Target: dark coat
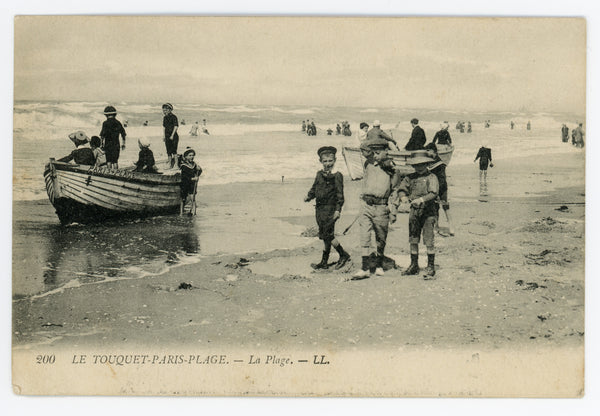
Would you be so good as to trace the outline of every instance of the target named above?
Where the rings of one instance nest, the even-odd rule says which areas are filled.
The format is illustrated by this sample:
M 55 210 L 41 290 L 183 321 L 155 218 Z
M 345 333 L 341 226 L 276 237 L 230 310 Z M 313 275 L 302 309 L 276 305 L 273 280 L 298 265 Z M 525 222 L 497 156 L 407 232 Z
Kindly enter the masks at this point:
M 405 150 L 418 150 L 423 149 L 426 142 L 426 138 L 424 130 L 420 126 L 416 125 L 413 129 L 411 136 L 408 142 L 405 147 Z

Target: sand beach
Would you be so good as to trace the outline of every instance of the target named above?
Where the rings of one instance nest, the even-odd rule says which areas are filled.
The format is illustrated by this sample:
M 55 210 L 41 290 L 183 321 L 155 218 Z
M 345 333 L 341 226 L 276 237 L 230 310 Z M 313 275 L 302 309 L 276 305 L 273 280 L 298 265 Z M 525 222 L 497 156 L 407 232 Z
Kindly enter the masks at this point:
M 217 214 L 236 226 L 221 238 L 236 249 L 237 253 L 204 255 L 199 261 L 144 278 L 109 281 L 60 288 L 51 293 L 14 300 L 13 335 L 16 349 L 43 343 L 50 349 L 62 346 L 139 345 L 155 339 L 163 345 L 228 346 L 313 346 L 344 349 L 392 346 L 480 346 L 487 347 L 555 345 L 582 345 L 584 333 L 584 153 L 509 159 L 495 165 L 488 176 L 489 196 L 484 200 L 479 196 L 477 166 L 448 167 L 452 211 L 457 235 L 450 237 L 436 236 L 438 274 L 435 281 L 424 281 L 420 276 L 402 277 L 399 272 L 408 265 L 407 214 L 400 214 L 388 240 L 387 255 L 396 261 L 398 269 L 387 270 L 385 276 L 356 281 L 347 281 L 360 258 L 357 226 L 339 238 L 356 263 L 343 269 L 314 272 L 308 265 L 320 257 L 321 243 L 314 235 L 313 207 L 300 201 L 312 182 L 308 180 L 217 185 L 204 189 L 202 206 L 218 206 Z M 352 221 L 357 212 L 360 182 L 346 181 L 346 204 L 337 228 L 338 235 Z M 295 248 L 261 249 L 287 245 L 292 238 Z M 293 225 L 281 233 L 277 228 L 278 223 Z

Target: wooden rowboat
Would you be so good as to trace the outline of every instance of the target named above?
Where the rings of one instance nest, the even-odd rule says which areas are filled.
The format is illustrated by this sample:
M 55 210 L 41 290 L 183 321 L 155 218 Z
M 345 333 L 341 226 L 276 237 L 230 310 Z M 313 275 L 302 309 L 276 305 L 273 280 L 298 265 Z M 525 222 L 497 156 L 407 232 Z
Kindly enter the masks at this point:
M 362 179 L 365 160 L 359 147 L 343 147 L 342 151 L 349 174 L 352 180 L 357 180 Z M 406 164 L 406 160 L 416 153 L 425 151 L 411 151 L 401 150 L 393 151 L 389 150 L 388 154 L 394 161 L 398 169 L 404 174 L 408 174 L 414 171 L 412 167 Z M 438 145 L 437 147 L 439 156 L 446 165 L 449 165 L 455 147 L 451 145 Z
M 168 175 L 144 173 L 123 169 L 111 170 L 105 167 L 95 167 L 59 162 L 53 159 L 45 167 L 44 176 L 47 193 L 60 221 L 64 225 L 74 222 L 83 223 L 97 223 L 109 218 L 142 217 L 178 213 L 181 201 L 180 192 L 181 174 L 177 173 Z

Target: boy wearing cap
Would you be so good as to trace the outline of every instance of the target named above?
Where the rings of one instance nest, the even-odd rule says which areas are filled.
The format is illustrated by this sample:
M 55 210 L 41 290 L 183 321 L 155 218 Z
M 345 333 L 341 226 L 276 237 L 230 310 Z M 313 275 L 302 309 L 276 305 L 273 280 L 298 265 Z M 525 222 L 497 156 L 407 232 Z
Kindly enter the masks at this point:
M 340 172 L 332 173 L 332 170 L 336 161 L 336 156 L 337 148 L 329 146 L 325 146 L 318 149 L 318 153 L 320 161 L 323 165 L 323 169 L 317 172 L 315 180 L 312 186 L 304 200 L 306 203 L 316 198 L 316 207 L 315 211 L 316 219 L 319 229 L 319 238 L 324 242 L 324 247 L 320 263 L 310 265 L 315 269 L 327 269 L 330 252 L 332 245 L 339 254 L 339 259 L 335 266 L 336 270 L 341 268 L 350 260 L 350 256 L 343 248 L 334 235 L 335 223 L 340 217 L 341 210 L 344 203 L 343 182 L 343 177 Z
M 138 143 L 140 150 L 138 156 L 138 160 L 139 161 L 135 162 L 136 167 L 135 171 L 139 172 L 148 173 L 156 173 L 157 171 L 155 164 L 155 161 L 152 150 L 149 149 L 150 143 L 147 138 L 138 138 Z
M 118 169 L 118 162 L 120 151 L 125 149 L 126 133 L 124 128 L 120 122 L 116 118 L 117 110 L 112 106 L 107 106 L 104 110 L 104 114 L 106 118 L 102 125 L 100 136 L 103 141 L 103 146 L 106 156 L 107 166 L 111 169 Z M 119 141 L 119 136 L 121 136 L 123 142 L 121 147 Z
M 165 143 L 167 155 L 170 162 L 170 167 L 173 168 L 175 164 L 177 156 L 177 150 L 179 138 L 177 131 L 178 129 L 178 119 L 172 112 L 174 107 L 169 102 L 162 105 L 162 110 L 164 115 L 163 119 L 164 135 L 163 140 Z
M 426 156 L 417 155 L 408 159 L 406 163 L 414 166 L 415 172 L 404 177 L 398 189 L 398 194 L 402 203 L 410 203 L 409 224 L 409 236 L 411 264 L 402 274 L 407 275 L 415 275 L 419 273 L 418 258 L 418 246 L 422 232 L 423 241 L 427 248 L 428 264 L 425 279 L 431 279 L 435 274 L 435 268 L 434 263 L 435 259 L 434 232 L 438 209 L 435 202 L 439 192 L 439 184 L 436 175 L 428 171 L 428 166 L 434 160 Z
M 363 188 L 361 196 L 361 202 L 359 218 L 360 234 L 360 239 L 362 250 L 362 268 L 354 274 L 354 278 L 368 278 L 373 270 L 378 277 L 384 275 L 383 266 L 384 252 L 390 223 L 395 223 L 397 207 L 394 203 L 396 188 L 400 180 L 400 174 L 395 170 L 393 161 L 387 157 L 388 141 L 381 138 L 366 140 L 360 147 L 367 160 L 364 165 Z M 376 241 L 376 251 L 375 264 L 371 264 L 371 235 L 374 230 Z
M 194 150 L 188 147 L 183 154 L 183 159 L 180 167 L 181 171 L 181 183 L 180 187 L 181 191 L 181 195 L 180 214 L 183 215 L 183 210 L 186 203 L 188 195 L 195 195 L 198 179 L 202 172 L 202 168 L 194 162 L 195 152 Z M 191 211 L 189 215 L 192 215 Z
M 76 147 L 69 155 L 62 158 L 57 161 L 62 162 L 69 162 L 73 159 L 76 164 L 88 165 L 93 166 L 96 160 L 94 154 L 92 150 L 88 145 L 88 138 L 86 134 L 80 130 L 69 135 L 69 139 L 73 142 Z

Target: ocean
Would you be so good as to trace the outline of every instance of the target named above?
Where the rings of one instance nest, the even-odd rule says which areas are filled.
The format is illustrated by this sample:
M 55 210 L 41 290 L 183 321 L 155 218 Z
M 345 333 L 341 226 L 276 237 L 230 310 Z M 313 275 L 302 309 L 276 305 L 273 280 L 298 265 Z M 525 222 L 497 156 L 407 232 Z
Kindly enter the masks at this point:
M 174 216 L 88 226 L 61 227 L 46 194 L 43 178 L 44 166 L 50 157 L 61 158 L 74 148 L 67 134 L 80 129 L 90 136 L 99 134 L 104 117 L 101 110 L 109 103 L 91 102 L 31 102 L 19 101 L 14 103 L 13 154 L 13 297 L 18 298 L 43 295 L 67 286 L 96 283 L 118 278 L 138 278 L 163 272 L 180 264 L 197 261 L 203 256 L 280 248 L 283 237 L 290 247 L 306 244 L 306 239 L 295 238 L 301 233 L 297 226 L 269 219 L 254 218 L 271 238 L 258 239 L 248 247 L 232 244 L 218 244 L 212 241 L 235 236 L 235 224 L 223 220 L 219 206 L 202 206 L 200 215 L 191 219 Z M 484 143 L 492 149 L 494 162 L 513 157 L 580 151 L 560 141 L 560 128 L 564 122 L 571 130 L 584 117 L 576 114 L 515 112 L 459 112 L 403 108 L 380 108 L 174 104 L 177 117 L 186 124 L 179 127 L 180 151 L 189 146 L 196 150 L 196 161 L 204 170 L 199 186 L 199 195 L 206 189 L 217 189 L 213 185 L 239 184 L 312 178 L 320 166 L 315 152 L 321 145 L 332 145 L 337 147 L 358 145 L 357 133 L 359 123 L 380 120 L 384 130 L 391 132 L 400 145 L 406 144 L 411 132 L 410 118 L 418 118 L 430 141 L 442 122 L 448 120 L 455 149 L 451 165 L 472 164 L 478 148 Z M 117 108 L 120 122 L 127 121 L 127 148 L 121 154 L 119 165 L 124 168 L 138 159 L 137 138 L 148 138 L 157 160 L 166 159 L 162 137 L 162 104 L 110 103 Z M 318 128 L 317 136 L 307 136 L 301 132 L 302 120 L 313 120 Z M 189 136 L 189 130 L 196 120 L 202 125 L 204 119 L 210 135 Z M 336 123 L 349 121 L 353 136 L 335 136 Z M 454 127 L 458 120 L 471 121 L 474 132 L 461 134 Z M 343 174 L 347 174 L 341 155 L 336 166 Z M 484 120 L 491 120 L 491 128 L 483 128 Z M 509 128 L 511 119 L 516 123 L 514 131 Z M 330 127 L 334 132 L 331 137 L 325 133 Z M 531 131 L 525 128 L 529 120 L 532 126 Z

